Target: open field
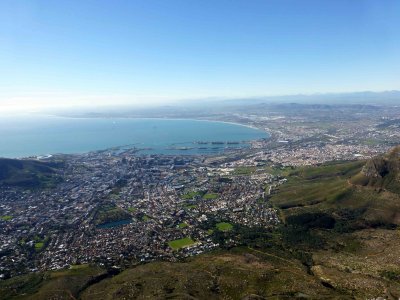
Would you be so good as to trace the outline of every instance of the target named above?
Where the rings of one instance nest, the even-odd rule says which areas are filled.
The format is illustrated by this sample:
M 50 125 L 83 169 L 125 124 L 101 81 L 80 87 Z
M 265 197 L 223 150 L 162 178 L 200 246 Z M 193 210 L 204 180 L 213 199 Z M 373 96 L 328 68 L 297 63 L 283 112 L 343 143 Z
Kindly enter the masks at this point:
M 182 229 L 187 227 L 189 225 L 185 223 L 181 223 L 177 226 Z
M 4 221 L 9 221 L 13 219 L 13 216 L 9 215 L 3 215 L 5 216 L 1 216 L 0 219 Z
M 202 197 L 205 193 L 206 192 L 198 191 L 192 191 L 187 193 L 183 195 L 182 194 L 182 199 L 189 200 L 190 200 L 197 196 Z
M 216 193 L 208 193 L 203 195 L 203 199 L 210 200 L 214 200 L 218 198 L 220 196 Z
M 232 224 L 224 222 L 220 222 L 222 223 L 217 223 L 216 226 L 218 230 L 223 231 L 228 231 L 232 230 L 233 226 Z
M 179 250 L 181 248 L 189 246 L 194 244 L 195 243 L 191 238 L 187 237 L 186 238 L 178 239 L 179 240 L 170 241 L 168 244 L 171 248 L 175 250 Z

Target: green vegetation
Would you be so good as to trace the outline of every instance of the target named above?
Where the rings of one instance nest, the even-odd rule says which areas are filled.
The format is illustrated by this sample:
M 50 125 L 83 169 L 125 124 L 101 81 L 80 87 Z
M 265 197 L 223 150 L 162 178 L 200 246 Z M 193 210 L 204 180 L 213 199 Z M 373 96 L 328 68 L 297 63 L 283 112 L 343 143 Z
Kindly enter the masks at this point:
M 321 206 L 326 207 L 335 203 L 339 199 L 344 197 L 348 192 L 350 187 L 348 183 L 350 176 L 357 174 L 363 166 L 363 162 L 354 162 L 350 163 L 339 163 L 322 165 L 318 167 L 310 167 L 298 168 L 291 172 L 288 182 L 281 186 L 278 191 L 272 196 L 271 200 L 274 205 L 284 210 L 297 209 L 304 207 Z
M 182 229 L 188 227 L 188 224 L 187 224 L 183 222 L 184 223 L 181 223 L 177 226 Z
M 266 166 L 268 167 L 264 167 L 264 171 L 270 174 L 277 176 L 289 176 L 292 171 L 293 171 L 294 167 L 275 166 L 274 166 Z
M 219 194 L 215 193 L 208 193 L 204 195 L 203 194 L 203 199 L 208 200 L 214 200 L 218 198 L 219 196 Z
M 216 224 L 216 228 L 221 231 L 229 231 L 233 229 L 233 225 L 229 223 L 223 222 L 221 222 Z
M 359 161 L 342 163 L 344 162 L 326 164 L 316 167 L 310 167 L 300 168 L 293 170 L 287 182 L 278 189 L 271 197 L 271 203 L 276 207 L 280 208 L 282 217 L 285 219 L 292 215 L 300 215 L 306 213 L 326 213 L 335 219 L 336 223 L 334 227 L 337 232 L 350 232 L 364 228 L 375 227 L 384 227 L 391 228 L 400 222 L 395 212 L 400 210 L 399 194 L 387 192 L 383 193 L 376 189 L 362 188 L 354 184 L 354 179 L 358 177 L 365 163 Z
M 262 172 L 271 173 L 269 174 L 276 175 L 287 176 L 293 169 L 292 167 L 274 166 L 265 166 L 261 167 L 249 166 L 236 167 L 232 174 L 233 175 L 241 175 L 246 176 L 251 175 L 255 173 Z
M 93 220 L 95 225 L 99 225 L 124 220 L 130 219 L 131 215 L 127 212 L 122 209 L 111 203 L 105 203 L 101 205 L 100 205 L 95 214 Z
M 3 215 L 5 216 L 1 216 L 0 219 L 4 221 L 9 221 L 13 219 L 13 216 L 9 215 Z
M 129 207 L 127 210 L 132 213 L 136 211 L 136 208 L 133 207 Z
M 34 246 L 35 252 L 39 252 L 45 248 L 49 241 L 50 240 L 49 237 L 43 237 L 37 235 L 33 237 L 34 242 Z M 25 243 L 25 241 L 21 241 L 21 243 Z
M 207 193 L 204 191 L 194 191 L 186 193 L 182 197 L 182 199 L 188 200 L 192 200 L 195 196 L 205 199 L 217 199 L 219 195 L 216 193 Z
M 28 297 L 23 297 L 23 295 L 33 295 L 38 292 L 43 281 L 44 274 L 38 273 L 33 273 L 29 274 L 23 275 L 8 279 L 5 281 L 0 281 L 0 299 L 23 299 Z
M 61 181 L 61 177 L 57 175 L 57 169 L 62 167 L 62 163 L 56 163 L 42 162 L 34 160 L 21 160 L 0 158 L 0 185 L 3 184 L 7 186 L 15 186 L 32 189 L 33 188 L 51 188 Z
M 79 265 L 72 265 L 71 264 L 70 269 L 75 270 L 80 270 L 89 268 L 91 266 L 88 264 L 81 264 Z
M 239 167 L 235 168 L 235 169 L 232 174 L 235 175 L 249 175 L 253 174 L 256 170 L 256 167 L 250 166 L 242 166 L 244 167 Z
M 358 240 L 352 237 L 343 237 L 342 240 L 343 246 L 342 250 L 345 252 L 356 254 L 359 253 L 360 249 L 362 249 L 362 243 Z
M 32 300 L 49 299 L 77 299 L 82 291 L 88 286 L 107 277 L 108 275 L 106 270 L 93 266 L 83 265 L 81 266 L 74 266 L 70 269 L 43 273 L 36 273 L 20 276 L 4 281 L 0 281 L 0 299 L 28 299 Z
M 339 299 L 340 293 L 323 286 L 313 276 L 308 274 L 300 263 L 295 260 L 285 261 L 248 249 L 238 249 L 230 252 L 201 255 L 187 261 L 178 263 L 156 262 L 139 266 L 135 268 L 126 270 L 118 275 L 91 286 L 81 294 L 82 300 L 91 299 L 193 299 L 292 299 L 299 295 L 307 295 L 312 299 L 317 299 L 334 295 Z
M 192 191 L 187 193 L 183 195 L 182 194 L 182 199 L 189 200 L 190 200 L 197 196 L 201 197 L 206 193 L 203 191 Z
M 44 245 L 44 243 L 42 242 L 36 242 L 34 246 L 35 247 L 35 251 L 41 251 L 43 249 Z
M 195 204 L 187 204 L 186 203 L 185 208 L 189 209 L 193 209 L 197 207 Z
M 385 270 L 381 272 L 381 276 L 382 276 L 390 280 L 400 281 L 400 270 L 394 270 L 396 271 L 390 270 Z
M 374 158 L 368 161 L 361 172 L 352 178 L 351 181 L 353 184 L 375 188 L 387 190 L 391 192 L 399 194 L 400 192 L 400 147 L 397 147 L 390 152 L 386 155 L 379 157 Z
M 143 215 L 142 220 L 145 221 L 145 222 L 150 220 L 151 218 L 149 216 L 145 215 Z
M 168 242 L 168 245 L 174 250 L 178 250 L 185 247 L 192 245 L 195 243 L 191 238 L 187 237 L 184 238 Z

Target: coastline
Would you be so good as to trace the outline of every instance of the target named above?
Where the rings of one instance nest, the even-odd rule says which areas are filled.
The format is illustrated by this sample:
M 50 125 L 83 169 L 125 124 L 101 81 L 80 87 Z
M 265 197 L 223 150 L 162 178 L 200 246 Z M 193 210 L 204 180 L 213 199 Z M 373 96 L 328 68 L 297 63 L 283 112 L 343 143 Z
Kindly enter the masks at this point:
M 239 126 L 257 131 L 259 136 L 254 138 L 248 137 L 249 138 L 243 137 L 239 142 L 248 142 L 250 143 L 254 141 L 271 138 L 271 136 L 268 132 L 251 125 L 228 121 L 208 119 L 190 118 L 161 118 L 153 117 L 149 118 L 137 117 L 80 117 L 42 114 L 35 117 L 39 119 L 43 118 L 71 120 L 77 119 L 86 120 L 98 119 L 109 120 L 115 120 L 118 124 L 118 119 L 123 120 L 135 120 L 139 122 L 142 120 L 147 120 L 156 122 L 159 121 L 170 121 L 207 122 L 213 124 L 224 124 L 234 126 Z M 69 150 L 56 149 L 56 151 L 52 151 L 48 149 L 50 151 L 35 151 L 24 153 L 18 151 L 12 155 L 6 151 L 1 157 L 7 158 L 22 159 L 34 158 L 39 159 L 48 157 L 57 154 L 84 154 L 99 151 L 105 151 L 117 147 L 121 147 L 127 143 L 123 142 L 124 143 L 98 148 L 88 148 L 81 151 L 72 152 Z M 180 149 L 169 149 L 168 143 L 165 143 L 165 153 L 158 148 L 154 154 L 165 155 L 212 155 L 217 153 L 210 153 L 201 149 L 196 148 L 184 153 L 179 152 Z M 210 137 L 205 138 L 205 141 L 213 142 L 223 140 L 221 141 L 230 142 L 229 135 L 222 134 L 219 137 L 210 135 Z M 197 138 L 195 137 L 191 137 L 191 143 L 197 143 Z M 217 152 L 223 152 L 230 149 L 221 149 Z M 238 141 L 233 136 L 232 142 Z M 203 139 L 200 134 L 198 140 Z M 174 150 L 179 151 L 174 153 L 170 152 Z M 210 133 L 214 129 L 210 129 Z M 180 126 L 178 123 L 178 129 Z
M 204 120 L 202 121 L 207 121 L 223 123 L 228 124 L 241 126 L 257 130 L 262 131 L 264 132 L 270 136 L 270 134 L 262 129 L 251 125 L 240 123 L 229 121 L 215 120 L 211 120 L 203 119 Z M 193 119 L 196 120 L 202 120 L 202 119 Z
M 197 121 L 212 122 L 223 123 L 241 126 L 257 130 L 263 131 L 265 131 L 260 128 L 251 125 L 230 121 L 226 121 L 214 119 L 202 119 L 194 117 L 195 118 L 183 118 L 175 117 L 171 118 L 159 117 L 146 117 L 124 116 L 92 116 L 94 117 L 88 116 L 70 116 L 62 115 L 48 114 L 44 115 L 46 116 L 69 119 L 124 119 L 147 120 L 166 120 L 177 121 L 181 120 L 192 121 Z

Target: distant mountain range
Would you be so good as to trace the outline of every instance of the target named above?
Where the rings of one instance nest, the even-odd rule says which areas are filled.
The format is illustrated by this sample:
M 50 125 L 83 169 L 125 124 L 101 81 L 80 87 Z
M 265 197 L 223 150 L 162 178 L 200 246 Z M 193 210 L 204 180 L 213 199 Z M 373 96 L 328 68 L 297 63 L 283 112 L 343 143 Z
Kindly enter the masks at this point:
M 217 102 L 220 104 L 232 104 L 241 105 L 261 103 L 291 103 L 314 104 L 320 103 L 321 104 L 372 104 L 376 105 L 383 104 L 400 105 L 400 91 L 396 90 L 391 91 L 375 92 L 368 91 L 345 93 L 327 93 L 305 94 L 286 95 L 278 96 L 252 97 L 246 98 L 228 99 L 216 101 L 214 100 L 203 100 L 209 102 Z
M 245 109 L 254 109 L 258 110 L 261 108 L 286 109 L 302 109 L 317 108 L 331 109 L 338 105 L 344 106 L 347 109 L 362 105 L 364 109 L 368 107 L 375 109 L 379 106 L 395 106 L 400 105 L 400 91 L 387 91 L 383 92 L 371 92 L 339 93 L 300 95 L 272 96 L 240 98 L 215 98 L 191 99 L 176 101 L 168 105 L 136 107 L 128 104 L 111 106 L 70 108 L 59 111 L 50 110 L 46 113 L 64 116 L 73 117 L 144 117 L 167 118 L 195 118 L 204 117 L 208 118 L 215 114 L 221 114 L 241 112 Z
M 122 116 L 137 117 L 144 116 L 167 117 L 175 116 L 181 114 L 188 117 L 206 114 L 228 108 L 237 109 L 238 106 L 263 105 L 295 104 L 302 105 L 310 104 L 331 105 L 337 104 L 346 105 L 372 105 L 376 106 L 381 105 L 400 105 L 400 91 L 394 90 L 393 91 L 375 92 L 367 91 L 363 92 L 343 93 L 300 94 L 292 95 L 250 97 L 231 98 L 213 97 L 197 99 L 184 99 L 173 101 L 167 105 L 136 106 L 127 104 L 121 105 L 112 105 L 96 107 L 79 107 L 60 110 L 48 110 L 44 112 L 58 115 L 71 116 L 100 117 L 109 116 Z

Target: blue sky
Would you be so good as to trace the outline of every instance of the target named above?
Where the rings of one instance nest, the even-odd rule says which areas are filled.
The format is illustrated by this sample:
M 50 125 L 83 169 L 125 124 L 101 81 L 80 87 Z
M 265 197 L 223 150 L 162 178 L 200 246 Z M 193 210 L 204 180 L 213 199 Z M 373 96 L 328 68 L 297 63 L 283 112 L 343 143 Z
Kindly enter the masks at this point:
M 134 104 L 163 103 L 173 100 L 209 97 L 243 97 L 305 93 L 339 92 L 400 89 L 400 1 L 394 0 L 334 0 L 302 1 L 275 0 L 201 0 L 83 1 L 29 1 L 1 0 L 0 8 L 0 106 L 21 107 L 40 105 L 72 105 L 130 103 Z

